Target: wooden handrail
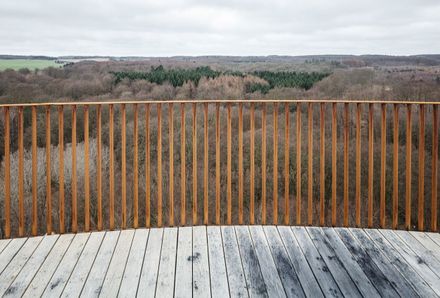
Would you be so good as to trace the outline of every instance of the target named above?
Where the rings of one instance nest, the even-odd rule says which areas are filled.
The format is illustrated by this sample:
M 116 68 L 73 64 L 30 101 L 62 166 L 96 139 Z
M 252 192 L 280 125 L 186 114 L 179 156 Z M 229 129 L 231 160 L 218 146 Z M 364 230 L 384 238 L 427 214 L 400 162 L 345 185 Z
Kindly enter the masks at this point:
M 5 238 L 18 236 L 139 227 L 209 224 L 266 224 L 373 227 L 438 231 L 438 102 L 320 100 L 147 100 L 141 101 L 70 102 L 17 104 L 2 104 L 4 145 L 1 160 L 3 191 L 1 195 L 2 217 L 1 230 Z M 187 111 L 191 116 L 191 125 L 186 125 Z M 399 135 L 399 125 L 405 127 L 404 135 Z M 38 161 L 41 155 L 45 158 L 43 168 Z M 417 158 L 413 158 L 412 149 L 416 149 Z M 186 134 L 191 133 L 188 145 Z M 41 197 L 42 185 L 46 193 Z M 31 137 L 27 143 L 27 130 Z M 55 131 L 57 138 L 50 137 Z M 44 123 L 37 122 L 40 116 Z

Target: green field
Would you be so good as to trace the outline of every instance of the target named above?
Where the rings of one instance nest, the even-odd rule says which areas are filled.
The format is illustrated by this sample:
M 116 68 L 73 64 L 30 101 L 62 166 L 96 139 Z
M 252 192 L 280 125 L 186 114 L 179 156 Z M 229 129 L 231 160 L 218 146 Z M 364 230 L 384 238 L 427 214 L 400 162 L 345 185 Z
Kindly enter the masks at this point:
M 63 65 L 55 63 L 55 60 L 51 60 L 25 59 L 0 59 L 0 71 L 2 71 L 6 69 L 11 69 L 18 70 L 22 68 L 27 68 L 30 70 L 47 68 L 48 67 L 60 67 Z

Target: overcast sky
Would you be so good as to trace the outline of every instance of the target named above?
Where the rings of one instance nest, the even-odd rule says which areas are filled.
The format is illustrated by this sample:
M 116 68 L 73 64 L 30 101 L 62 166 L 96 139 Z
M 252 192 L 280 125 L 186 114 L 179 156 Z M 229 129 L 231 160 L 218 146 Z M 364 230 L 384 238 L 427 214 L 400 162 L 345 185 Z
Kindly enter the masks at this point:
M 73 1 L 57 0 L 5 0 L 0 2 L 0 54 L 76 55 L 155 56 L 192 55 L 297 55 L 320 54 L 387 54 L 404 55 L 428 53 L 440 53 L 440 0 L 243 0 L 77 0 Z

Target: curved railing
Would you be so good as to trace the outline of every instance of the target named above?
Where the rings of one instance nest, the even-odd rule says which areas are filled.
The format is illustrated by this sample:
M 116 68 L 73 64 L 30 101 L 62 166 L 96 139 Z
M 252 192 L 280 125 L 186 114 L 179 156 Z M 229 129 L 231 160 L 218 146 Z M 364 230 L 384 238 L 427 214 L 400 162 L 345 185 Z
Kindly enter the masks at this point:
M 123 228 L 206 224 L 265 224 L 373 227 L 438 231 L 438 107 L 440 102 L 316 100 L 176 100 L 167 101 L 79 102 L 13 104 L 2 105 L 2 143 L 0 174 L 1 237 L 6 237 Z

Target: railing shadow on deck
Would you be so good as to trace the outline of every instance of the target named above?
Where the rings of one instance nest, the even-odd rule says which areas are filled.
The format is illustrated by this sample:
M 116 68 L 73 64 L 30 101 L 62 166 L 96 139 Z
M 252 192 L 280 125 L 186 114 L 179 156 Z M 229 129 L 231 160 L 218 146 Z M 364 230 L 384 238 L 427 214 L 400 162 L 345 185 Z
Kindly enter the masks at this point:
M 169 101 L 80 102 L 13 104 L 1 105 L 3 133 L 0 172 L 1 237 L 6 238 L 20 236 L 122 228 L 208 224 L 264 224 L 373 227 L 438 231 L 438 102 L 424 102 L 316 100 L 175 100 Z

